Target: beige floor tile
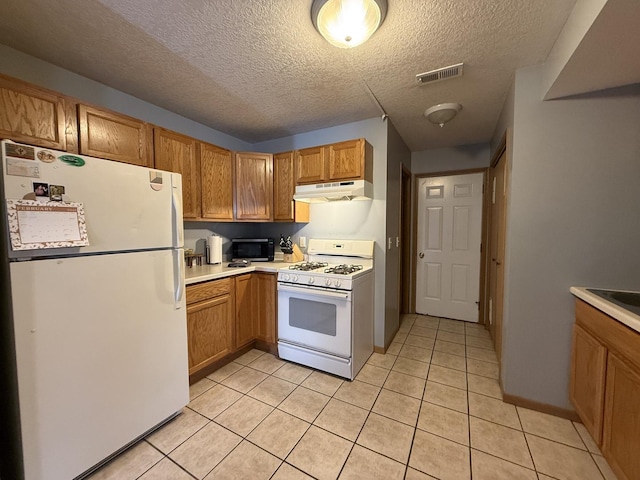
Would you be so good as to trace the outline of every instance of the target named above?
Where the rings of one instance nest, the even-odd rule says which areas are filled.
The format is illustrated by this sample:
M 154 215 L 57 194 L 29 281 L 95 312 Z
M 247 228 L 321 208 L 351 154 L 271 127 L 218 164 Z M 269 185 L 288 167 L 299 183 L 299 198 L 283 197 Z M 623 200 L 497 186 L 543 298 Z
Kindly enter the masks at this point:
M 466 372 L 466 360 L 464 357 L 443 352 L 434 352 L 431 361 L 432 365 L 436 365 Z
M 383 368 L 390 370 L 397 359 L 397 355 L 389 354 L 390 353 L 385 354 L 375 353 L 375 352 L 368 358 L 367 364 Z
M 331 433 L 314 426 L 311 426 L 287 458 L 287 462 L 307 473 L 312 476 L 321 480 L 337 478 L 351 450 L 353 443 Z
M 371 412 L 358 438 L 356 443 L 393 459 L 402 463 L 406 463 L 408 458 L 415 429 L 407 425 Z
M 266 353 L 247 365 L 250 367 L 268 374 L 272 374 L 281 367 L 285 365 L 285 362 L 277 358 L 273 354 Z
M 534 467 L 523 432 L 477 418 L 470 417 L 470 429 L 471 447 L 476 449 L 522 466 L 528 468 L 533 469 Z
M 464 325 L 458 322 L 446 320 L 447 319 L 441 319 L 439 325 L 439 330 L 459 334 L 465 334 L 465 329 Z
M 383 368 L 371 365 L 364 365 L 356 377 L 356 380 L 371 384 L 377 386 L 381 387 L 384 383 L 389 373 L 388 369 Z
M 393 355 L 397 356 L 400 351 L 402 347 L 403 343 L 397 342 L 393 341 L 395 342 L 392 342 L 387 350 L 386 355 Z
M 169 454 L 169 457 L 199 479 L 203 478 L 230 452 L 242 441 L 241 437 L 215 423 L 211 422 L 204 427 L 175 450 Z
M 472 448 L 471 452 L 472 474 L 473 480 L 537 480 L 536 472 L 518 465 L 487 454 Z
M 170 458 L 165 458 L 155 465 L 138 479 L 141 480 L 192 480 L 193 477 L 187 473 L 169 459 Z
M 147 437 L 146 440 L 162 452 L 167 454 L 177 447 L 192 435 L 207 424 L 209 420 L 203 416 L 188 408 L 184 408 L 182 413 L 164 426 Z
M 406 477 L 405 475 L 405 480 L 439 480 L 434 477 L 432 477 L 424 473 L 419 471 L 412 468 L 407 468 Z
M 485 338 L 474 336 L 468 333 L 467 332 L 466 339 L 466 346 L 473 346 L 478 348 L 482 348 L 494 351 L 494 346 L 492 340 L 489 338 Z
M 302 366 L 291 363 L 284 363 L 286 364 L 273 373 L 273 377 L 274 376 L 292 383 L 299 384 L 303 382 L 307 377 L 313 373 L 313 370 Z
M 421 399 L 423 395 L 426 381 L 423 379 L 394 371 L 391 371 L 384 385 L 384 388 L 393 391 L 416 398 Z
M 401 324 L 397 332 L 400 333 L 408 333 L 408 332 L 411 328 L 412 324 L 410 323 L 404 323 L 406 324 Z
M 426 402 L 422 402 L 417 428 L 448 439 L 464 445 L 469 445 L 469 423 L 467 415 L 450 409 Z
M 222 380 L 221 384 L 238 391 L 246 393 L 252 389 L 266 378 L 267 374 L 251 368 L 245 367 L 223 380 Z
M 265 354 L 265 352 L 255 349 L 253 349 L 246 353 L 240 357 L 234 360 L 236 362 L 246 366 L 247 365 L 255 360 L 261 356 Z
M 414 322 L 414 326 L 429 328 L 437 330 L 440 322 L 440 318 L 423 315 L 417 315 Z
M 498 360 L 496 355 L 494 351 L 482 348 L 467 345 L 466 350 L 466 357 L 478 360 L 497 364 Z
M 602 453 L 586 428 L 582 423 L 577 422 L 573 422 L 573 424 L 589 452 L 599 455 L 602 455 Z
M 468 358 L 467 361 L 467 372 L 473 374 L 490 378 L 498 380 L 499 376 L 499 366 L 496 364 Z
M 592 453 L 592 457 L 603 475 L 605 480 L 618 480 L 616 475 L 613 471 L 604 457 L 600 455 L 593 455 Z
M 515 406 L 504 402 L 501 400 L 470 392 L 469 395 L 469 414 L 473 416 L 519 430 L 522 429 Z
M 216 382 L 220 382 L 231 375 L 244 367 L 242 364 L 234 362 L 230 362 L 207 376 L 207 378 Z
M 281 460 L 250 443 L 246 441 L 242 441 L 225 459 L 219 463 L 211 473 L 207 475 L 206 480 L 269 480 L 281 464 Z
M 271 376 L 270 376 L 247 393 L 247 395 L 270 405 L 274 407 L 278 406 L 296 387 L 296 385 L 290 382 Z
M 189 386 L 189 395 L 191 401 L 217 384 L 217 383 L 207 378 L 203 378 L 203 379 L 194 384 Z
M 250 433 L 257 425 L 273 411 L 273 407 L 247 396 L 239 400 L 215 418 L 215 422 L 244 437 Z
M 465 334 L 466 332 L 466 336 L 472 336 L 485 339 L 489 339 L 490 341 L 491 337 L 489 331 L 485 329 L 478 329 L 470 328 L 472 329 L 467 328 Z
M 432 364 L 429 370 L 428 380 L 462 389 L 467 389 L 467 379 L 466 372 L 445 367 L 438 365 Z
M 157 450 L 145 441 L 141 441 L 108 463 L 90 476 L 89 480 L 134 480 L 162 460 L 164 456 Z
M 432 350 L 436 339 L 433 338 L 411 334 L 409 334 L 403 344 L 417 347 Z
M 335 399 L 331 399 L 314 422 L 315 425 L 347 439 L 353 442 L 356 440 L 369 413 L 369 411 L 348 403 Z
M 339 478 L 342 480 L 360 480 L 365 479 L 372 480 L 376 479 L 383 480 L 402 480 L 404 477 L 405 469 L 404 465 L 358 445 L 355 445 L 352 450 L 342 471 Z
M 434 352 L 442 352 L 460 356 L 465 357 L 466 350 L 465 345 L 457 343 L 449 342 L 441 340 L 436 340 L 434 346 Z
M 370 410 L 374 403 L 380 391 L 380 388 L 373 385 L 367 384 L 356 380 L 352 382 L 344 382 L 334 395 L 334 398 L 338 399 L 365 409 Z
M 438 330 L 437 339 L 438 340 L 461 344 L 464 345 L 465 343 L 465 335 L 461 334 Z
M 481 394 L 499 399 L 502 399 L 502 392 L 497 380 L 490 378 L 467 373 L 468 388 L 469 392 L 472 392 Z
M 326 395 L 332 396 L 338 389 L 342 385 L 344 381 L 336 377 L 317 371 L 315 371 L 301 383 L 302 386 Z
M 291 451 L 310 426 L 310 424 L 294 416 L 276 409 L 259 424 L 249 435 L 247 439 L 272 454 L 284 460 Z
M 189 404 L 188 407 L 210 419 L 214 418 L 240 398 L 242 397 L 242 394 L 223 385 L 219 384 L 217 385 L 198 397 Z
M 435 339 L 437 334 L 437 330 L 433 328 L 431 328 L 418 326 L 414 325 L 410 331 L 410 334 L 420 336 L 426 337 L 430 338 Z
M 602 480 L 602 476 L 599 471 L 594 460 L 588 452 L 544 439 L 527 433 L 526 437 L 535 465 L 537 471 L 551 476 L 561 480 Z
M 446 480 L 451 479 L 462 480 L 471 479 L 470 468 L 470 458 L 469 447 L 464 446 L 451 441 L 417 429 L 409 462 L 409 466 L 440 479 Z
M 403 357 L 408 358 L 426 363 L 430 361 L 432 353 L 432 349 L 426 349 L 405 344 L 400 351 L 399 357 Z
M 278 406 L 279 409 L 306 421 L 312 423 L 331 398 L 318 392 L 299 386 Z
M 398 332 L 394 337 L 393 342 L 404 343 L 405 340 L 407 336 L 407 333 L 402 332 Z
M 398 357 L 391 371 L 395 371 L 423 379 L 427 378 L 429 367 L 429 363 L 422 362 L 403 357 Z
M 417 421 L 418 415 L 420 410 L 421 400 L 388 390 L 382 389 L 372 409 L 373 412 L 401 422 L 411 426 L 415 426 Z
M 433 382 L 427 381 L 423 400 L 432 403 L 464 413 L 467 413 L 468 407 L 467 392 L 464 390 Z
M 538 479 L 541 480 L 558 480 L 554 478 L 543 474 L 538 472 Z
M 523 431 L 551 440 L 569 445 L 578 449 L 586 450 L 584 443 L 570 420 L 565 419 L 520 407 L 516 407 L 520 419 Z
M 272 478 L 272 480 L 313 480 L 313 478 L 292 466 L 286 463 L 282 463 L 281 465 Z

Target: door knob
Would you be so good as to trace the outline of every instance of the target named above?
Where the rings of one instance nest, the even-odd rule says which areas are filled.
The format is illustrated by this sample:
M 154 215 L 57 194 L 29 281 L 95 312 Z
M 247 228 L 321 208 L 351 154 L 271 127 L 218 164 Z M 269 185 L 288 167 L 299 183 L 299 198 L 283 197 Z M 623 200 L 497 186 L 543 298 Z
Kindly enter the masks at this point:
M 419 258 L 421 259 L 424 258 L 424 253 L 420 252 L 419 254 Z

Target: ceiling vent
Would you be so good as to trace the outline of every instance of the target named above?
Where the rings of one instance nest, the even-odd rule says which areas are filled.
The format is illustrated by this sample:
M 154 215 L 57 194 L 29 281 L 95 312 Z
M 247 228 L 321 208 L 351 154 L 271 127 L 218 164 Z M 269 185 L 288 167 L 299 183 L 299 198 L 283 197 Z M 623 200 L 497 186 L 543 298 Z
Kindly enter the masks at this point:
M 454 65 L 434 70 L 416 75 L 416 80 L 419 85 L 423 85 L 449 79 L 462 76 L 464 63 L 460 63 Z

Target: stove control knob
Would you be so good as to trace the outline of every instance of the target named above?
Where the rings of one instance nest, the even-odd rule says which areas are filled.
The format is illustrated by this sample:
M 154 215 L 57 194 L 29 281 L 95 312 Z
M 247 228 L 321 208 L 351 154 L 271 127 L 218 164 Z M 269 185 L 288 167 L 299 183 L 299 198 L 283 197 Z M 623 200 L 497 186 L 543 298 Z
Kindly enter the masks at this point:
M 313 277 L 311 277 L 308 279 L 308 283 L 310 284 L 313 284 L 315 280 Z
M 335 280 L 335 285 L 336 287 L 340 287 L 341 285 L 341 281 L 339 280 Z
M 332 285 L 331 284 L 331 279 L 327 278 L 325 281 L 325 284 L 328 286 Z
M 290 279 L 290 275 L 288 274 L 284 274 L 283 277 L 285 281 L 289 281 Z

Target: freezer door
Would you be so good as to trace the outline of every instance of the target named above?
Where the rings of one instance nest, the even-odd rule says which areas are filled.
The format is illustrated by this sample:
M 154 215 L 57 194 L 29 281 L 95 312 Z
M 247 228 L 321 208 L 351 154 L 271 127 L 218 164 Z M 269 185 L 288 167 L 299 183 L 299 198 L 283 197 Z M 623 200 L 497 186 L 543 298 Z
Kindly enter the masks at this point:
M 176 281 L 184 280 L 175 276 L 173 251 L 165 250 L 11 263 L 10 267 L 14 316 L 22 439 L 27 480 L 52 480 L 74 478 L 184 407 L 189 402 L 186 324 L 186 310 L 182 304 L 182 290 L 176 290 Z
M 32 160 L 10 158 L 10 162 L 13 167 L 9 173 L 5 153 L 8 141 L 2 142 L 5 195 L 7 199 L 21 199 L 34 193 L 34 182 L 64 187 L 63 200 L 82 203 L 84 207 L 88 236 L 90 245 L 85 247 L 8 252 L 11 258 L 50 256 L 67 256 L 77 254 L 183 247 L 182 190 L 181 175 L 112 161 L 79 155 L 71 155 L 83 160 L 70 164 L 59 159 L 63 156 L 69 157 L 69 153 L 27 146 L 36 158 Z M 37 169 L 15 168 L 16 161 L 36 165 Z M 40 156 L 47 159 L 56 158 L 51 162 L 39 161 L 39 156 L 43 151 L 52 156 Z M 28 172 L 33 175 L 36 170 L 38 177 L 19 176 L 15 174 Z

